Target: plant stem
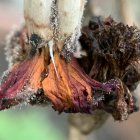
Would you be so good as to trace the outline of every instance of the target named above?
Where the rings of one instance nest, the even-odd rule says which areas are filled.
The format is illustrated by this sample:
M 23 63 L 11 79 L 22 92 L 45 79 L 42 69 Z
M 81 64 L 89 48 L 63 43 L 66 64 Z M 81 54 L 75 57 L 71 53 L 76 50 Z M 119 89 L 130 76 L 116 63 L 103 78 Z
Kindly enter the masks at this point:
M 87 136 L 81 133 L 78 128 L 77 128 L 70 124 L 69 127 L 69 140 L 87 140 L 87 138 L 88 134 Z

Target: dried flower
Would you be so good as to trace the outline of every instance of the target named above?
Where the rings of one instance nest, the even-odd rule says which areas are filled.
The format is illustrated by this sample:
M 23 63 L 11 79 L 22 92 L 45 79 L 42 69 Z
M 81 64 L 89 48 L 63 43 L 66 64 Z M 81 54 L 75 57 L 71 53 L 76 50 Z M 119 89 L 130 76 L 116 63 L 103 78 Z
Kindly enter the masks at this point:
M 114 118 L 121 120 L 127 119 L 128 113 L 133 111 L 134 103 L 132 95 L 128 92 L 124 92 L 124 86 L 122 85 L 120 80 L 111 80 L 103 84 L 93 80 L 82 70 L 75 58 L 71 58 L 71 62 L 66 62 L 64 58 L 60 56 L 58 52 L 55 53 L 54 58 L 59 77 L 57 77 L 52 61 L 50 59 L 49 54 L 45 48 L 40 48 L 33 57 L 28 57 L 27 52 L 26 57 L 20 62 L 18 61 L 14 64 L 9 72 L 3 80 L 2 80 L 0 93 L 1 97 L 1 110 L 23 102 L 27 102 L 30 104 L 39 104 L 51 102 L 54 108 L 60 112 L 64 111 L 65 112 L 72 112 L 91 113 L 97 109 L 102 109 L 108 112 L 113 113 Z M 28 48 L 31 52 L 30 45 L 26 43 L 21 43 L 25 45 L 24 47 L 20 46 L 22 50 L 22 48 Z M 22 41 L 24 36 L 20 36 Z M 102 60 L 98 62 L 103 62 Z M 114 78 L 113 76 L 110 78 Z M 20 31 L 23 32 L 23 30 Z
M 140 80 L 139 64 L 140 56 L 140 31 L 134 26 L 130 26 L 115 22 L 111 17 L 109 17 L 103 20 L 101 17 L 93 17 L 89 23 L 89 26 L 84 27 L 82 30 L 82 36 L 80 37 L 80 41 L 84 50 L 87 52 L 87 57 L 84 57 L 78 61 L 80 64 L 84 69 L 92 78 L 97 80 L 101 82 L 104 82 L 114 78 L 118 78 L 122 81 L 123 85 L 122 86 L 122 90 L 124 90 L 125 100 L 132 102 L 133 98 L 134 98 L 132 94 L 130 92 L 134 91 L 136 89 L 137 85 Z M 116 106 L 118 110 L 123 108 L 123 107 L 119 107 L 120 102 L 116 102 Z M 120 96 L 118 96 L 118 99 L 124 100 L 122 95 L 120 93 Z M 117 113 L 113 113 L 115 118 L 119 120 Z M 134 104 L 132 103 L 130 111 L 133 110 L 133 106 L 136 110 L 138 109 L 132 105 Z M 126 109 L 126 103 L 125 103 L 121 105 L 125 107 Z M 109 103 L 108 101 L 105 103 Z
M 128 114 L 135 111 L 135 103 L 132 95 L 129 91 L 126 85 L 122 82 L 122 78 L 128 67 L 134 60 L 135 63 L 139 56 L 138 48 L 139 51 L 139 39 L 126 43 L 125 37 L 126 39 L 126 34 L 122 34 L 120 29 L 128 30 L 131 39 L 136 30 L 122 24 L 118 24 L 109 19 L 104 22 L 106 26 L 102 26 L 97 22 L 95 27 L 86 27 L 87 31 L 83 29 L 83 34 L 80 40 L 82 46 L 87 47 L 84 51 L 87 51 L 87 57 L 80 60 L 80 63 L 73 55 L 78 44 L 79 46 L 78 40 L 80 33 L 80 24 L 85 1 L 78 0 L 74 8 L 77 13 L 76 15 L 71 10 L 73 3 L 65 14 L 64 7 L 65 6 L 69 7 L 69 2 L 74 3 L 74 0 L 68 1 L 61 1 L 51 0 L 45 1 L 41 0 L 35 1 L 30 1 L 25 0 L 25 13 L 26 25 L 19 31 L 14 34 L 11 38 L 11 44 L 7 46 L 8 54 L 14 55 L 11 59 L 12 65 L 2 79 L 0 89 L 0 110 L 5 109 L 24 102 L 31 104 L 48 104 L 49 101 L 52 104 L 54 109 L 60 112 L 75 113 L 79 112 L 92 114 L 96 109 L 104 110 L 112 114 L 116 120 L 124 120 L 128 118 Z M 33 12 L 37 8 L 41 11 L 46 10 L 45 4 L 48 3 L 48 13 L 42 12 L 46 15 L 40 15 L 36 17 Z M 70 13 L 74 14 L 75 22 L 71 23 L 71 17 Z M 116 44 L 115 35 L 118 34 L 119 43 L 120 44 Z M 120 62 L 122 58 L 126 58 L 126 61 L 123 61 L 123 67 Z M 18 45 L 18 49 L 15 49 L 14 42 Z M 13 50 L 19 50 L 15 56 Z M 133 52 L 131 55 L 129 52 L 133 47 Z M 111 40 L 111 47 L 107 42 Z M 95 78 L 102 82 L 99 82 L 93 79 Z M 26 35 L 27 41 L 23 40 Z M 15 42 L 14 38 L 20 40 Z M 68 22 L 66 15 L 68 13 Z M 91 45 L 87 44 L 88 40 Z M 58 14 L 60 18 L 58 22 Z M 46 17 L 48 20 L 44 21 Z M 21 59 L 17 59 L 21 57 Z
M 88 55 L 89 56 L 85 58 L 91 59 L 89 60 L 84 62 L 89 64 L 88 65 L 83 65 L 83 66 L 88 73 L 89 73 L 92 78 L 97 79 L 100 81 L 106 81 L 112 79 L 113 77 L 117 77 L 122 80 L 129 71 L 130 73 L 130 69 L 137 69 L 134 65 L 139 62 L 140 56 L 140 31 L 136 28 L 138 27 L 125 25 L 122 23 L 118 23 L 116 22 L 111 18 L 110 17 L 104 20 L 103 20 L 99 17 L 95 17 L 89 22 L 89 26 L 88 27 L 84 27 L 82 31 L 82 35 L 80 39 L 80 41 L 84 49 L 87 51 Z M 92 62 L 90 64 L 87 62 Z M 100 71 L 97 70 L 100 69 Z
M 57 76 L 54 65 L 53 64 L 48 57 L 47 53 L 45 48 L 41 48 L 32 58 L 28 57 L 23 60 L 19 63 L 14 64 L 7 75 L 3 78 L 1 85 L 0 91 L 1 99 L 10 100 L 15 100 L 15 104 L 20 103 L 17 101 L 25 101 L 30 103 L 30 99 L 32 95 L 37 94 L 39 89 L 43 89 L 44 95 L 46 95 L 49 100 L 53 103 L 55 109 L 61 112 L 62 111 L 74 110 L 74 112 L 90 112 L 92 108 L 93 97 L 92 92 L 92 88 L 96 90 L 102 90 L 106 92 L 110 92 L 112 87 L 111 86 L 110 88 L 108 84 L 102 84 L 89 78 L 79 66 L 76 59 L 74 57 L 68 64 L 56 51 L 54 58 L 56 65 L 58 76 Z M 5 106 L 4 104 L 3 106 L 3 102 L 1 104 L 3 110 Z

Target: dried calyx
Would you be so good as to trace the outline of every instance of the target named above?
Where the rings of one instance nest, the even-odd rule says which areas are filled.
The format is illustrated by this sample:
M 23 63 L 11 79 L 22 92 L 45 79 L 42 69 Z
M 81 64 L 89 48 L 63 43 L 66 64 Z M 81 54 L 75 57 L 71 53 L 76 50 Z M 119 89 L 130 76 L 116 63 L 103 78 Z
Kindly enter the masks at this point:
M 50 101 L 54 109 L 60 112 L 75 113 L 79 112 L 84 113 L 94 113 L 95 110 L 100 109 L 111 113 L 116 120 L 124 120 L 128 118 L 128 114 L 134 112 L 136 108 L 134 99 L 132 95 L 122 79 L 124 76 L 128 76 L 127 71 L 130 65 L 133 69 L 134 68 L 131 64 L 139 59 L 139 42 L 135 41 L 134 46 L 130 42 L 128 47 L 138 50 L 128 57 L 127 56 L 125 50 L 123 51 L 128 62 L 122 62 L 126 65 L 122 67 L 120 66 L 121 59 L 121 53 L 117 53 L 124 45 L 126 41 L 122 39 L 122 46 L 120 47 L 114 40 L 114 36 L 110 35 L 112 31 L 108 30 L 104 30 L 104 26 L 98 22 L 96 22 L 97 28 L 86 27 L 82 29 L 82 35 L 80 39 L 81 44 L 87 53 L 87 57 L 84 57 L 78 61 L 73 55 L 74 49 L 77 49 L 78 42 L 78 38 L 80 34 L 80 26 L 85 0 L 77 0 L 76 5 L 74 0 L 69 1 L 65 0 L 45 0 L 47 1 L 41 0 L 36 1 L 34 0 L 25 0 L 25 13 L 26 25 L 19 32 L 18 30 L 19 35 L 14 34 L 14 35 L 11 39 L 11 46 L 9 45 L 7 49 L 12 56 L 15 56 L 11 59 L 14 64 L 9 68 L 7 75 L 3 77 L 0 88 L 0 99 L 1 103 L 0 110 L 25 102 L 32 104 L 48 104 Z M 19 50 L 16 56 L 13 52 L 14 47 L 13 38 L 17 38 L 21 42 L 17 42 Z M 117 23 L 111 20 L 104 21 L 109 29 L 113 26 L 117 25 Z M 109 45 L 104 42 L 108 38 L 116 45 Z M 135 30 L 130 30 L 130 34 L 135 34 Z M 24 43 L 24 33 L 28 41 Z M 119 31 L 120 26 L 115 28 L 115 29 Z M 123 25 L 124 29 L 129 27 Z M 38 8 L 38 12 L 33 13 Z M 127 36 L 122 34 L 122 38 Z M 112 53 L 108 55 L 108 50 Z M 17 58 L 22 55 L 21 59 Z M 126 78 L 126 82 L 130 78 Z M 96 35 L 93 35 L 95 30 Z M 101 82 L 98 82 L 93 79 L 95 79 Z M 24 56 L 22 53 L 24 49 Z M 43 11 L 47 9 L 47 12 Z M 106 64 L 105 68 L 103 64 Z M 108 66 L 112 65 L 111 68 Z

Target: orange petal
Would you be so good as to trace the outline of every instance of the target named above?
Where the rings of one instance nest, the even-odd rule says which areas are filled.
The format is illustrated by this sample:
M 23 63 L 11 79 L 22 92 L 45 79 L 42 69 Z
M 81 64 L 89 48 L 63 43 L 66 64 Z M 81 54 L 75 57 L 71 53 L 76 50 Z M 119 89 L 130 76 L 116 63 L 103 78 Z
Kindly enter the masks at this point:
M 19 96 L 23 95 L 22 94 L 22 90 L 23 92 L 25 88 L 27 91 L 23 94 L 27 94 L 23 96 L 27 97 L 25 96 L 30 96 L 31 93 L 29 91 L 30 91 L 35 92 L 36 92 L 38 88 L 41 88 L 41 77 L 42 71 L 43 73 L 45 69 L 44 58 L 44 52 L 40 53 L 42 54 L 36 54 L 33 58 L 27 59 L 22 62 L 18 64 L 15 64 L 9 72 L 2 81 L 0 88 L 0 99 L 10 99 L 23 98 Z M 29 90 L 28 92 L 28 88 Z
M 42 83 L 45 94 L 52 102 L 54 106 L 55 109 L 61 112 L 62 111 L 67 111 L 68 109 L 72 109 L 76 111 L 74 112 L 88 112 L 92 101 L 93 100 L 92 95 L 92 87 L 96 88 L 98 89 L 103 88 L 101 84 L 89 78 L 80 67 L 75 59 L 72 60 L 68 63 L 64 62 L 66 61 L 60 57 L 59 54 L 56 53 L 54 57 L 55 62 L 59 77 L 57 77 L 54 67 L 55 66 L 51 63 L 49 67 L 49 73 L 48 77 L 44 79 Z

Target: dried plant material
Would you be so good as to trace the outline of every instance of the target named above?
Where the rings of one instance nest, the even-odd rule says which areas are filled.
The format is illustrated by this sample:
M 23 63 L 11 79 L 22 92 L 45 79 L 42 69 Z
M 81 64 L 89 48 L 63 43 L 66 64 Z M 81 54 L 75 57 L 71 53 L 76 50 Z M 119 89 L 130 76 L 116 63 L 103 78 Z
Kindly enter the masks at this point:
M 44 93 L 43 89 L 38 89 L 38 90 L 35 94 L 31 95 L 28 101 L 29 104 L 31 105 L 35 105 L 48 106 L 50 104 L 50 100 L 48 99 L 46 95 L 44 95 Z
M 7 99 L 11 100 L 13 99 L 18 100 L 22 98 L 22 101 L 24 101 L 26 100 L 39 89 L 41 88 L 41 82 L 43 73 L 45 76 L 46 72 L 45 69 L 46 71 L 44 60 L 44 53 L 42 52 L 41 54 L 37 54 L 36 56 L 31 59 L 26 59 L 23 61 L 14 65 L 8 70 L 8 74 L 4 77 L 1 83 L 0 92 L 0 98 L 3 99 Z M 26 93 L 24 92 L 26 91 Z M 25 96 L 24 94 L 25 93 Z
M 59 53 L 57 50 L 54 54 L 54 59 L 56 67 L 58 73 L 58 77 L 56 74 L 55 68 L 52 61 L 50 58 L 48 48 L 43 47 L 38 49 L 38 51 L 31 57 L 26 56 L 25 60 L 23 60 L 14 64 L 9 72 L 3 79 L 1 85 L 0 93 L 1 97 L 1 109 L 5 109 L 23 102 L 26 102 L 33 105 L 36 104 L 48 104 L 49 100 L 53 105 L 53 109 L 60 111 L 58 112 L 76 113 L 76 112 L 93 114 L 96 109 L 104 110 L 109 113 L 111 113 L 116 120 L 124 120 L 128 118 L 128 114 L 135 111 L 135 103 L 131 94 L 126 86 L 118 79 L 107 81 L 103 84 L 92 79 L 85 73 L 78 63 L 78 61 L 72 56 L 71 61 L 67 62 Z M 90 47 L 87 47 L 87 51 L 88 57 L 92 56 L 94 53 L 91 51 L 93 54 L 89 56 L 88 49 Z M 26 44 L 22 43 L 27 46 L 24 48 L 27 48 L 31 45 L 27 43 Z M 83 63 L 80 63 L 84 69 L 84 60 Z M 103 61 L 99 61 L 99 65 L 100 63 Z M 110 78 L 114 78 L 114 74 L 113 76 Z M 86 44 L 86 39 L 89 40 L 84 38 Z M 42 91 L 40 95 L 40 90 Z
M 125 67 L 117 69 L 119 74 L 121 70 L 124 78 L 121 78 L 121 74 L 120 76 L 113 72 L 112 64 L 111 64 L 109 59 L 105 60 L 106 59 L 105 55 L 107 55 L 107 50 L 109 50 L 109 44 L 110 46 L 110 50 L 117 54 L 113 48 L 115 42 L 112 41 L 119 37 L 120 33 L 113 36 L 107 32 L 112 28 L 116 29 L 117 27 L 117 23 L 110 18 L 104 20 L 99 17 L 94 17 L 90 22 L 89 26 L 83 28 L 82 33 L 80 40 L 82 46 L 85 50 L 87 54 L 87 56 L 86 56 L 81 59 L 79 59 L 80 65 L 84 68 L 86 72 L 92 74 L 90 75 L 97 79 L 96 80 L 102 81 L 106 81 L 106 78 L 110 79 L 115 77 L 110 74 L 114 73 L 115 76 L 122 79 L 123 80 L 123 89 L 125 93 L 124 95 L 123 94 L 118 96 L 118 100 L 117 102 L 113 99 L 117 98 L 110 95 L 106 95 L 105 98 L 106 96 L 104 107 L 108 106 L 110 105 L 106 105 L 106 103 L 111 105 L 107 108 L 106 108 L 108 112 L 112 110 L 113 117 L 117 120 L 123 120 L 127 118 L 128 118 L 127 108 L 127 104 L 126 103 L 129 97 L 130 104 L 129 102 L 129 111 L 128 111 L 130 114 L 133 109 L 137 111 L 138 109 L 136 105 L 136 98 L 134 94 L 129 92 L 131 91 L 131 92 L 135 90 L 140 80 L 140 62 L 138 62 L 140 56 L 139 53 L 139 31 L 136 27 L 132 27 L 136 29 L 134 30 L 133 31 L 131 26 L 132 37 L 137 38 L 135 41 L 135 45 L 134 46 L 136 54 L 132 53 L 132 55 L 130 55 L 129 61 L 128 68 Z M 88 134 L 92 131 L 102 126 L 107 119 L 109 115 L 108 116 L 106 112 L 99 110 L 95 111 L 94 110 L 94 115 L 81 114 L 79 113 L 70 115 L 70 123 L 76 128 L 81 131 L 82 134 Z M 111 40 L 112 42 L 107 43 L 102 43 L 102 40 L 105 40 L 107 37 L 107 40 Z M 105 24 L 109 19 L 112 24 Z M 123 28 L 131 28 L 122 24 Z M 115 59 L 120 63 L 123 61 L 120 59 Z M 125 97 L 126 102 L 125 103 L 123 96 L 127 97 Z M 117 47 L 118 45 L 116 42 L 115 46 Z M 129 55 L 126 51 L 125 55 Z M 109 29 L 106 32 L 105 28 Z M 131 43 L 130 44 L 131 48 L 133 47 Z M 103 50 L 104 48 L 106 51 L 105 53 Z M 123 35 L 121 35 L 123 40 Z M 130 51 L 129 53 L 130 53 L 134 51 Z M 105 34 L 106 38 L 104 39 Z M 118 32 L 117 28 L 116 32 Z M 100 39 L 99 35 L 101 35 Z M 114 28 L 115 25 L 116 27 Z M 107 68 L 110 67 L 112 68 Z
M 137 87 L 139 83 L 140 79 L 140 62 L 136 62 L 136 64 L 130 66 L 129 69 L 129 70 L 125 76 L 124 75 L 123 81 L 127 86 L 128 87 L 130 91 L 132 91 L 136 90 Z
M 140 47 L 139 30 L 134 26 L 130 26 L 125 25 L 122 23 L 118 23 L 116 22 L 111 18 L 110 17 L 104 20 L 99 17 L 93 17 L 89 23 L 89 26 L 84 27 L 82 30 L 82 35 L 80 39 L 81 44 L 83 48 L 86 52 L 87 53 L 87 57 L 83 57 L 83 58 L 79 60 L 80 65 L 83 67 L 86 72 L 87 73 L 93 78 L 100 81 L 104 82 L 111 79 L 115 78 L 119 78 L 122 82 L 123 84 L 120 89 L 124 94 L 118 94 L 117 101 L 114 102 L 112 97 L 106 96 L 108 98 L 112 98 L 112 101 L 110 102 L 106 100 L 108 104 L 115 105 L 113 115 L 115 119 L 123 119 L 127 116 L 129 116 L 124 113 L 126 112 L 130 112 L 128 113 L 134 112 L 131 110 L 137 110 L 137 107 L 135 106 L 134 97 L 130 91 L 134 91 L 136 89 L 137 85 L 137 84 L 140 80 L 139 66 L 140 54 Z M 129 100 L 129 104 L 128 106 L 128 102 Z M 106 106 L 108 105 L 103 105 Z
M 45 78 L 43 82 L 42 81 L 44 92 L 44 94 L 51 100 L 53 104 L 55 109 L 61 111 L 59 112 L 65 111 L 72 110 L 75 112 L 83 112 L 90 113 L 91 109 L 92 111 L 92 105 L 91 107 L 93 101 L 92 88 L 96 90 L 103 90 L 106 92 L 110 92 L 111 88 L 107 85 L 102 84 L 89 78 L 83 71 L 79 66 L 75 58 L 68 63 L 56 53 L 54 58 L 56 63 L 56 69 L 57 67 L 59 77 L 57 79 L 57 75 L 55 73 L 54 67 L 51 62 L 50 66 L 49 64 L 49 74 L 47 78 Z
M 92 111 L 92 102 L 94 103 L 92 95 L 92 88 L 95 90 L 102 90 L 106 92 L 110 92 L 111 90 L 111 86 L 110 88 L 108 84 L 102 84 L 89 78 L 81 69 L 77 63 L 76 60 L 71 60 L 71 62 L 67 63 L 64 59 L 60 57 L 58 53 L 55 53 L 55 57 L 56 66 L 58 71 L 59 77 L 56 75 L 53 63 L 51 62 L 49 65 L 49 60 L 46 59 L 48 55 L 45 55 L 48 53 L 44 53 L 46 50 L 42 48 L 39 53 L 37 53 L 34 57 L 25 59 L 25 60 L 18 64 L 16 64 L 9 70 L 9 74 L 4 78 L 1 84 L 0 95 L 1 95 L 1 99 L 13 99 L 18 100 L 22 98 L 22 101 L 28 101 L 30 97 L 40 89 L 43 89 L 44 93 L 47 97 L 53 104 L 55 109 L 59 111 L 63 111 L 70 112 L 67 110 L 73 110 L 73 112 L 87 112 L 85 113 Z M 49 68 L 49 73 L 47 73 L 47 65 Z
M 5 47 L 6 55 L 6 60 L 7 60 L 9 64 L 9 68 L 10 67 L 14 64 L 23 60 L 24 60 L 28 52 L 29 48 L 30 47 L 26 47 L 25 43 L 27 42 L 26 39 L 27 41 L 26 33 L 27 33 L 26 29 L 24 25 L 21 25 L 18 29 L 17 27 L 11 31 L 8 35 L 6 39 Z
M 80 40 L 83 47 L 88 55 L 79 61 L 74 57 L 74 53 L 79 45 L 78 39 L 80 34 L 80 29 L 85 0 L 77 0 L 73 11 L 71 10 L 74 1 L 60 0 L 47 1 L 39 0 L 37 1 L 33 0 L 29 1 L 25 0 L 25 7 L 24 9 L 26 24 L 16 37 L 15 35 L 11 38 L 11 44 L 16 40 L 12 40 L 15 37 L 21 41 L 16 43 L 22 51 L 25 47 L 25 54 L 21 51 L 17 53 L 21 53 L 22 59 L 17 60 L 19 54 L 12 60 L 14 64 L 11 67 L 5 77 L 4 76 L 0 86 L 0 110 L 5 109 L 21 103 L 26 102 L 32 105 L 37 104 L 48 104 L 48 101 L 51 102 L 54 109 L 60 112 L 73 113 L 83 113 L 94 114 L 94 111 L 100 109 L 112 114 L 115 120 L 126 120 L 129 114 L 135 111 L 135 102 L 132 95 L 127 87 L 123 82 L 124 75 L 127 75 L 127 70 L 132 63 L 139 59 L 139 37 L 133 38 L 136 29 L 126 26 L 122 24 L 118 24 L 111 19 L 110 18 L 104 21 L 104 27 L 100 21 L 94 22 L 95 26 L 92 26 L 92 21 L 89 26 L 83 29 L 83 34 Z M 9 50 L 13 55 L 14 46 L 11 45 Z M 27 37 L 27 43 L 23 38 L 24 33 Z M 133 42 L 125 40 L 126 37 Z M 75 21 L 72 23 L 72 15 Z M 40 11 L 36 14 L 35 10 L 39 10 Z M 94 79 L 101 81 L 100 83 Z M 129 32 L 126 34 L 123 32 Z M 132 48 L 132 53 L 130 52 Z M 115 39 L 116 36 L 117 42 Z
M 90 27 L 84 27 L 82 31 L 82 35 L 80 39 L 81 43 L 83 47 L 87 52 L 88 56 L 87 58 L 83 58 L 87 64 L 88 65 L 82 65 L 92 78 L 97 79 L 101 81 L 106 81 L 111 79 L 114 77 L 118 77 L 118 78 L 123 80 L 125 76 L 132 68 L 132 66 L 134 70 L 136 68 L 132 65 L 135 64 L 140 58 L 140 39 L 139 34 L 140 36 L 140 31 L 134 26 L 130 26 L 125 25 L 122 23 L 118 23 L 116 22 L 112 19 L 110 17 L 104 20 L 103 20 L 99 17 L 100 18 L 96 17 L 90 21 L 89 26 Z M 89 65 L 89 62 L 93 62 L 91 63 Z M 97 70 L 100 69 L 100 71 Z

